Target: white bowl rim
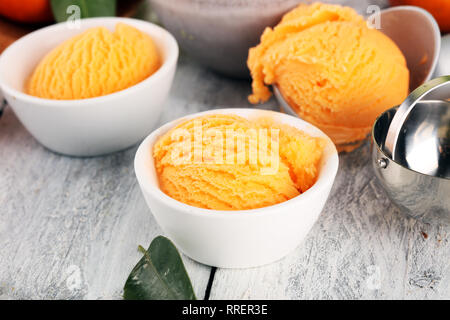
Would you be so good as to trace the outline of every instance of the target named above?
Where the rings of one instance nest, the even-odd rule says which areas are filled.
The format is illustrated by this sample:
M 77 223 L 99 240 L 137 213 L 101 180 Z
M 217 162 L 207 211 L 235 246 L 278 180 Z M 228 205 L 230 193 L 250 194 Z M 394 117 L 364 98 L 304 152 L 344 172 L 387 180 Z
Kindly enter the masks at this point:
M 99 21 L 98 27 L 102 21 L 113 22 L 121 22 L 128 23 L 133 26 L 143 26 L 150 27 L 161 34 L 168 40 L 169 46 L 168 56 L 158 70 L 145 79 L 134 85 L 122 90 L 101 96 L 92 98 L 64 100 L 40 98 L 27 94 L 22 91 L 13 88 L 7 84 L 5 79 L 0 76 L 0 88 L 10 95 L 29 103 L 42 103 L 50 107 L 78 107 L 83 104 L 88 104 L 102 101 L 105 102 L 118 98 L 122 96 L 132 94 L 143 86 L 148 85 L 152 82 L 158 82 L 162 75 L 170 71 L 172 66 L 177 63 L 179 52 L 178 44 L 172 34 L 163 28 L 153 23 L 143 20 L 121 17 L 98 17 L 94 18 L 89 18 L 81 19 L 81 24 L 94 23 Z M 34 31 L 20 38 L 6 48 L 0 56 L 0 66 L 3 59 L 13 50 L 20 46 L 31 38 L 53 31 L 55 29 L 65 28 L 66 22 L 60 22 Z
M 328 185 L 328 179 L 332 179 L 333 184 L 338 170 L 339 162 L 338 152 L 334 144 L 328 136 L 322 131 L 313 125 L 301 119 L 279 112 L 254 108 L 223 108 L 221 109 L 214 109 L 188 115 L 171 121 L 163 125 L 155 130 L 142 141 L 136 153 L 134 163 L 135 173 L 140 186 L 144 190 L 149 193 L 154 194 L 169 207 L 193 215 L 200 215 L 211 218 L 243 216 L 280 213 L 278 209 L 294 206 L 308 200 L 306 197 L 322 192 Z M 147 152 L 151 155 L 151 150 L 150 146 L 159 137 L 178 124 L 187 120 L 205 115 L 218 114 L 233 114 L 239 116 L 241 111 L 244 112 L 257 113 L 262 115 L 292 118 L 300 125 L 295 127 L 301 130 L 311 129 L 317 132 L 319 136 L 327 140 L 327 148 L 331 149 L 317 180 L 308 190 L 293 198 L 277 204 L 260 208 L 243 210 L 220 210 L 208 209 L 192 206 L 181 202 L 164 193 L 158 186 L 145 179 L 142 172 L 146 170 L 145 165 L 141 160 L 146 158 L 143 153 Z

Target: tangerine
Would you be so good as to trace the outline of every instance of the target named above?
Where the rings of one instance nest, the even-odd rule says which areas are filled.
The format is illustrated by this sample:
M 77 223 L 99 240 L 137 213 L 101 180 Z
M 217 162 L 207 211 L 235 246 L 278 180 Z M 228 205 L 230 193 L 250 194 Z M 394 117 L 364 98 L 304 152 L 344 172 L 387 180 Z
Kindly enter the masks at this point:
M 391 5 L 411 5 L 420 7 L 430 12 L 434 16 L 438 23 L 442 32 L 444 33 L 450 31 L 450 0 L 390 0 Z
M 49 0 L 0 0 L 0 15 L 1 15 L 11 20 L 27 23 L 34 23 L 49 22 L 53 20 L 53 16 Z

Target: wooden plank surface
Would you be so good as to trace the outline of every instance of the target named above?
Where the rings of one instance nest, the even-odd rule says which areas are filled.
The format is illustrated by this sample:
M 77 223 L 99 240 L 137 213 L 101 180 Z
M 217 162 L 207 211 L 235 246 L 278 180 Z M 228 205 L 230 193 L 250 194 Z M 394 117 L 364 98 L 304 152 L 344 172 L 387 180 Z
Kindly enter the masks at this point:
M 131 269 L 139 259 L 137 244 L 147 246 L 153 237 L 161 233 L 143 199 L 135 179 L 132 164 L 136 147 L 105 157 L 80 159 L 60 156 L 48 151 L 38 144 L 21 125 L 11 110 L 7 108 L 0 122 L 0 299 L 18 298 L 81 299 L 120 298 L 123 285 Z M 427 298 L 450 299 L 450 260 L 449 227 L 424 224 L 404 217 L 389 201 L 377 185 L 370 167 L 369 144 L 354 152 L 340 156 L 340 170 L 330 198 L 324 211 L 304 242 L 284 260 L 259 268 L 233 270 L 217 269 L 210 294 L 212 299 L 292 299 Z M 171 92 L 158 125 L 187 114 L 215 108 L 234 107 L 250 107 L 246 99 L 251 89 L 248 81 L 228 79 L 206 69 L 182 55 Z M 211 269 L 183 256 L 199 299 L 204 296 Z M 260 108 L 278 110 L 277 104 L 273 99 Z

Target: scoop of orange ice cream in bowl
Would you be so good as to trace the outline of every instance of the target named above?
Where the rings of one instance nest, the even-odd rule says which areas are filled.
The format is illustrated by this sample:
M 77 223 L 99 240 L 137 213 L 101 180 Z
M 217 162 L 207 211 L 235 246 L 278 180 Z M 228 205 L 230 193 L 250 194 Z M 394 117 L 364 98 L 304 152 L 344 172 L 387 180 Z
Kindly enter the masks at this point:
M 409 74 L 403 54 L 393 41 L 378 30 L 369 27 L 364 19 L 351 8 L 317 3 L 310 5 L 301 5 L 286 14 L 275 28 L 267 28 L 262 35 L 260 44 L 249 50 L 248 64 L 253 80 L 252 85 L 253 93 L 248 97 L 251 103 L 265 102 L 271 95 L 268 85 L 276 84 L 286 101 L 292 106 L 301 118 L 317 126 L 329 135 L 340 151 L 350 151 L 360 145 L 367 137 L 374 121 L 382 112 L 399 104 L 406 98 L 409 88 Z
M 29 34 L 16 41 L 4 51 L 0 57 L 0 86 L 8 103 L 24 126 L 43 145 L 54 152 L 75 156 L 95 156 L 117 151 L 130 147 L 143 139 L 152 130 L 152 126 L 157 122 L 172 83 L 178 57 L 178 46 L 172 35 L 162 28 L 149 22 L 127 18 L 105 17 L 99 18 L 80 19 L 80 28 L 73 28 L 67 23 L 61 23 L 40 29 Z
M 195 260 L 208 265 L 231 268 L 263 265 L 280 259 L 296 247 L 307 234 L 318 217 L 328 197 L 338 169 L 338 155 L 333 142 L 319 129 L 300 119 L 277 112 L 254 109 L 218 109 L 191 115 L 172 121 L 151 133 L 140 145 L 135 158 L 135 172 L 145 200 L 160 226 L 183 252 Z
M 152 39 L 149 35 L 125 23 L 118 23 L 113 32 L 102 26 L 92 28 L 62 43 L 46 55 L 34 70 L 28 82 L 26 90 L 30 95 L 42 98 L 63 100 L 82 99 L 99 97 L 126 89 L 146 79 L 158 70 L 161 64 L 161 59 Z
M 153 155 L 161 189 L 171 197 L 187 204 L 207 209 L 224 210 L 243 210 L 264 207 L 280 203 L 295 197 L 309 189 L 317 179 L 318 165 L 321 159 L 324 140 L 312 137 L 294 128 L 278 125 L 267 119 L 258 119 L 254 121 L 231 115 L 211 115 L 192 120 L 175 127 L 158 140 L 153 149 Z M 180 152 L 180 142 L 177 135 L 187 135 L 189 139 L 185 141 L 191 158 L 181 164 L 176 153 Z M 203 134 L 203 141 L 195 141 L 196 134 Z M 218 138 L 218 150 L 210 150 Z M 201 155 L 202 159 L 194 159 L 197 150 Z M 195 151 L 196 143 L 200 147 Z M 194 142 L 189 138 L 194 136 Z M 264 138 L 268 143 L 262 143 Z

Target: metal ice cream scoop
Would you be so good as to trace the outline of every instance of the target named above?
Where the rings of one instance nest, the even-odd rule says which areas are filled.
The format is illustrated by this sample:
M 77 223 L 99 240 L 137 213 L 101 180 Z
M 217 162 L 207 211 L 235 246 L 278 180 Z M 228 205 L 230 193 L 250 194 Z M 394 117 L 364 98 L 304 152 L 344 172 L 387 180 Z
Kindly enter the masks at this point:
M 385 140 L 391 123 L 398 109 L 394 108 L 387 110 L 376 121 L 373 128 L 372 159 L 375 174 L 390 199 L 401 208 L 403 212 L 415 218 L 428 222 L 450 224 L 450 102 L 443 100 L 421 100 L 414 106 L 402 127 L 397 147 L 397 156 L 395 161 L 385 152 Z M 450 97 L 450 87 L 442 87 L 441 91 L 446 89 L 448 97 Z
M 426 158 L 431 159 L 432 156 L 426 146 L 436 143 L 437 147 L 441 143 L 443 138 L 438 135 L 443 132 L 438 131 L 440 126 L 450 126 L 446 121 L 450 121 L 450 118 L 445 117 L 446 109 L 450 112 L 450 76 L 443 76 L 432 80 L 416 88 L 399 107 L 392 120 L 389 127 L 384 144 L 385 152 L 395 161 L 402 161 L 407 155 L 400 145 L 402 137 L 407 145 L 411 144 L 410 139 L 403 137 L 411 135 L 411 130 L 407 130 L 405 126 L 415 119 L 416 128 L 412 131 L 415 143 L 422 147 L 422 158 Z M 427 109 L 421 109 L 425 114 L 412 120 L 410 118 L 416 114 L 412 113 L 417 103 L 422 101 L 428 105 Z M 430 166 L 434 167 L 438 167 L 438 158 L 435 163 Z M 418 157 L 421 152 L 416 152 Z M 427 172 L 422 172 L 428 174 L 428 170 L 424 170 Z M 412 169 L 417 170 L 414 166 Z

